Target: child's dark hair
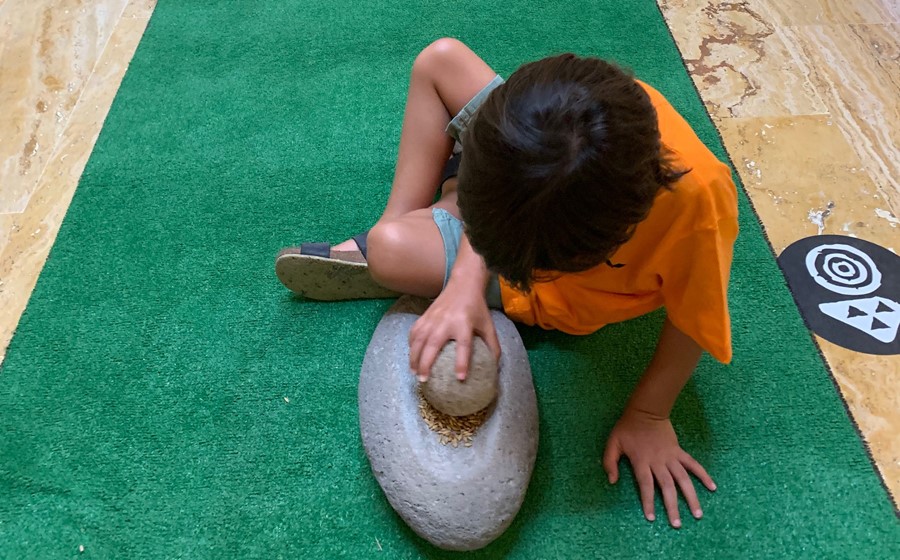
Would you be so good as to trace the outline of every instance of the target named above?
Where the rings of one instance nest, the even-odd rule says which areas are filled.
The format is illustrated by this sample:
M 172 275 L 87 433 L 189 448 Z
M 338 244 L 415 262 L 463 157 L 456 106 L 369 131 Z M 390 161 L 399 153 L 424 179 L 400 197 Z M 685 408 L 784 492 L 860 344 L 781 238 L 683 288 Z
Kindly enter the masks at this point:
M 487 97 L 464 135 L 458 190 L 460 211 L 472 246 L 484 258 L 488 267 L 524 291 L 545 272 L 580 272 L 601 264 L 632 235 L 636 225 L 646 217 L 659 190 L 670 186 L 687 171 L 672 170 L 660 141 L 656 112 L 645 90 L 623 69 L 603 60 L 566 54 L 523 65 Z

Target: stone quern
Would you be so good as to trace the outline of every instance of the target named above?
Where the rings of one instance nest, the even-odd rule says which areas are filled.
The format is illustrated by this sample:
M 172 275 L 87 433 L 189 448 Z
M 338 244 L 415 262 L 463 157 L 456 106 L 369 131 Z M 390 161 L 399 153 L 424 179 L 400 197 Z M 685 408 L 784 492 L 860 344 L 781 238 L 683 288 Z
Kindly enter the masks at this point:
M 420 416 L 418 409 L 417 381 L 409 368 L 408 334 L 411 327 L 428 306 L 428 300 L 403 296 L 384 316 L 375 330 L 362 365 L 359 387 L 359 409 L 362 440 L 374 474 L 392 507 L 418 535 L 442 549 L 466 551 L 482 548 L 501 535 L 512 522 L 522 504 L 533 469 L 538 443 L 538 415 L 536 398 L 525 348 L 513 324 L 502 313 L 491 311 L 502 349 L 498 380 L 498 394 L 472 441 L 471 447 L 442 445 Z

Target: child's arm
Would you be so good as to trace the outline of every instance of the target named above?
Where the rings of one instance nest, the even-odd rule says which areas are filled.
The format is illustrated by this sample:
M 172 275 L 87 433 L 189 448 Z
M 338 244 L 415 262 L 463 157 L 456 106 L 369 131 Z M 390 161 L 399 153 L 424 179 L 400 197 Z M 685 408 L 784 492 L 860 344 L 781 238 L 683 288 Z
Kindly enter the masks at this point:
M 639 486 L 644 513 L 648 520 L 654 520 L 654 480 L 660 488 L 670 522 L 676 528 L 681 526 L 676 485 L 681 491 L 694 517 L 701 518 L 702 512 L 689 472 L 698 477 L 709 490 L 715 490 L 716 486 L 703 467 L 680 447 L 669 417 L 670 411 L 682 389 L 694 371 L 702 353 L 696 342 L 677 328 L 667 319 L 663 327 L 654 357 L 630 398 L 620 419 L 610 434 L 605 450 L 603 463 L 611 483 L 618 481 L 618 461 L 624 453 L 630 461 Z
M 437 356 L 448 341 L 456 340 L 456 372 L 459 379 L 465 379 L 471 354 L 473 333 L 479 335 L 499 360 L 500 348 L 495 329 L 485 298 L 485 294 L 489 273 L 482 258 L 472 249 L 466 237 L 462 236 L 456 260 L 445 288 L 426 311 L 416 322 L 410 331 L 410 368 L 422 381 L 427 377 Z

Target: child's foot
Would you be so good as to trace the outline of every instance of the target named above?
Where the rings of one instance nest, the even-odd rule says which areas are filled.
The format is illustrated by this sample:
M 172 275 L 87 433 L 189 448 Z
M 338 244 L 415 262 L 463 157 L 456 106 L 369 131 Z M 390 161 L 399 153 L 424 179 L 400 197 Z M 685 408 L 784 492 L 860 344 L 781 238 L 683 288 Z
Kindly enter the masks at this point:
M 361 255 L 360 250 L 356 242 L 352 238 L 343 242 L 332 247 L 331 250 L 335 252 L 353 252 Z
M 293 292 L 311 299 L 325 301 L 364 299 L 392 298 L 401 295 L 378 285 L 369 273 L 365 255 L 365 234 L 361 234 L 352 239 L 332 247 L 324 243 L 309 243 L 296 247 L 288 247 L 278 253 L 275 263 L 276 275 L 283 284 Z

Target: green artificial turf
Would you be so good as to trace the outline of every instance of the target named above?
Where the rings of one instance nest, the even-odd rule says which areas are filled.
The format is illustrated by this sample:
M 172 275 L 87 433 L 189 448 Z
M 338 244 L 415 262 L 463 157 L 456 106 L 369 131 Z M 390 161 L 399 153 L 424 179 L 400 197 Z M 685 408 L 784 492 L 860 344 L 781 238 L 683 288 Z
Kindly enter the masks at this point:
M 726 156 L 653 0 L 529 1 L 161 0 L 119 92 L 50 257 L 0 371 L 0 558 L 408 558 L 445 555 L 415 536 L 391 510 L 369 470 L 357 426 L 357 377 L 369 336 L 390 302 L 315 303 L 292 298 L 273 276 L 273 257 L 280 247 L 302 241 L 339 241 L 375 221 L 388 195 L 410 65 L 419 50 L 441 35 L 461 38 L 505 76 L 523 62 L 566 50 L 616 59 L 665 93 L 721 158 Z M 523 508 L 508 533 L 475 557 L 552 558 L 900 558 L 900 528 L 894 510 L 797 310 L 744 195 L 731 289 L 735 358 L 729 367 L 705 358 L 672 413 L 683 446 L 707 467 L 720 487 L 715 494 L 700 490 L 705 518 L 696 523 L 686 514 L 682 530 L 644 521 L 630 471 L 612 488 L 599 465 L 604 439 L 651 353 L 662 317 L 659 313 L 580 338 L 522 327 L 532 364 L 541 412 L 541 441 L 535 471 Z

